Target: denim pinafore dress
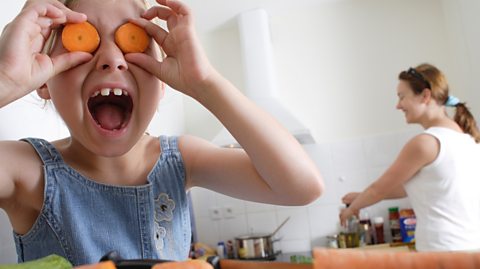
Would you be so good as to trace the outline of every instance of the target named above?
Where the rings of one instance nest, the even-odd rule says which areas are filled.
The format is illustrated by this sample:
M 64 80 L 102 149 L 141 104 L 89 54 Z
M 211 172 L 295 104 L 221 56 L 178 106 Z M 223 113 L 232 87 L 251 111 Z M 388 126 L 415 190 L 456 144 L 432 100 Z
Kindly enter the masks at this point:
M 52 254 L 63 256 L 74 265 L 96 263 L 107 252 L 115 250 L 125 259 L 152 259 L 185 260 L 188 256 L 191 240 L 191 227 L 188 201 L 185 189 L 185 170 L 176 137 L 160 136 L 161 154 L 156 164 L 148 176 L 146 184 L 141 186 L 117 186 L 98 183 L 85 177 L 64 162 L 61 156 L 52 144 L 42 139 L 31 138 L 23 139 L 34 147 L 44 164 L 44 177 L 45 181 L 44 202 L 40 214 L 30 231 L 23 235 L 13 233 L 19 262 L 37 259 Z

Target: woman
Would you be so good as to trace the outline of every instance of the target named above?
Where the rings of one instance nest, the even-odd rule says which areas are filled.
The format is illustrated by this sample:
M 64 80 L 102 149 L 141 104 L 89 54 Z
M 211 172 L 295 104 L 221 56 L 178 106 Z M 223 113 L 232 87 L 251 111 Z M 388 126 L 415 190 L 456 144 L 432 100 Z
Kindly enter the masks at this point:
M 397 158 L 384 174 L 361 193 L 349 193 L 342 198 L 342 202 L 351 205 L 340 212 L 340 220 L 343 225 L 350 216 L 358 214 L 359 210 L 385 199 L 392 199 L 408 197 L 417 216 L 416 236 L 416 250 L 421 251 L 447 251 L 476 250 L 480 249 L 480 196 L 477 192 L 480 188 L 480 171 L 479 167 L 480 153 L 480 134 L 474 118 L 464 103 L 449 94 L 447 80 L 440 70 L 429 64 L 423 64 L 400 73 L 397 89 L 398 100 L 397 109 L 404 111 L 407 123 L 420 125 L 426 130 L 410 140 L 404 147 Z M 454 119 L 449 118 L 446 112 L 445 106 L 452 106 L 456 108 Z

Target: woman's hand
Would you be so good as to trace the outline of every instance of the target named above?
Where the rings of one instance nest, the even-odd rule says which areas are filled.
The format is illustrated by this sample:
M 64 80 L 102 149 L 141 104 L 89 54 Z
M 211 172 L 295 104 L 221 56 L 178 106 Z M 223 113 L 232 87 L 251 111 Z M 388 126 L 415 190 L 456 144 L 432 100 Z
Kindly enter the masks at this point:
M 351 207 L 347 207 L 347 208 L 342 209 L 339 216 L 340 220 L 340 224 L 344 227 L 345 227 L 349 218 L 354 215 L 358 217 L 359 212 L 357 210 L 353 210 Z
M 29 0 L 25 4 L 18 16 L 6 26 L 0 38 L 0 82 L 3 87 L 0 90 L 0 107 L 27 94 L 43 85 L 48 79 L 57 74 L 91 59 L 91 55 L 87 53 L 76 52 L 74 53 L 67 53 L 54 57 L 50 57 L 42 52 L 45 42 L 51 34 L 53 29 L 64 23 L 74 23 L 81 22 L 86 20 L 86 15 L 72 11 L 56 0 Z
M 339 217 L 340 218 L 340 222 L 342 226 L 345 226 L 347 221 L 350 217 L 354 215 L 358 217 L 359 211 L 357 210 L 353 210 L 350 206 L 353 202 L 360 194 L 359 192 L 351 192 L 342 197 L 342 203 L 344 203 L 347 207 L 341 210 Z
M 179 1 L 171 0 L 156 0 L 161 6 L 156 6 L 146 11 L 143 15 L 144 19 L 133 20 L 133 22 L 143 27 L 155 40 L 166 54 L 166 58 L 161 62 L 145 54 L 137 53 L 127 54 L 126 59 L 153 74 L 173 88 L 195 98 L 194 89 L 202 88 L 210 77 L 216 72 L 211 66 L 199 42 L 195 33 L 191 11 L 188 7 Z M 168 32 L 156 24 L 150 21 L 156 18 L 164 20 L 167 24 Z
M 343 197 L 342 198 L 342 203 L 346 205 L 348 205 L 352 204 L 355 199 L 357 198 L 360 193 L 358 192 L 352 192 L 347 194 Z

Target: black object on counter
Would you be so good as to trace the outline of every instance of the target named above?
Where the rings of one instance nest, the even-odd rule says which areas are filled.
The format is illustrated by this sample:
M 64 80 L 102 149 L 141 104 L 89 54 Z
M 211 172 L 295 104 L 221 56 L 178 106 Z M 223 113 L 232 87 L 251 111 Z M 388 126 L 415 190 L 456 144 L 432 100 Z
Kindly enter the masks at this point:
M 174 262 L 170 260 L 150 259 L 123 259 L 117 251 L 110 251 L 101 258 L 99 262 L 106 261 L 113 261 L 117 269 L 151 269 L 155 264 L 167 262 Z M 218 256 L 211 256 L 207 258 L 207 262 L 212 265 L 214 269 L 220 269 L 220 260 Z

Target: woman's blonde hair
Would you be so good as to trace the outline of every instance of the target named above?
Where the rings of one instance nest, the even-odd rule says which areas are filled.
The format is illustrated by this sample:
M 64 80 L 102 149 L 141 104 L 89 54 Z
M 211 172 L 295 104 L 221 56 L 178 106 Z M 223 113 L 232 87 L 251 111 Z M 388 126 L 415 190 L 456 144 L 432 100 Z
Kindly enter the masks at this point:
M 418 95 L 422 93 L 425 88 L 430 90 L 434 99 L 441 104 L 446 104 L 449 97 L 449 86 L 445 75 L 436 67 L 430 64 L 425 63 L 417 66 L 406 71 L 401 72 L 398 77 L 401 80 L 408 82 L 414 93 Z M 458 102 L 455 106 L 455 110 L 454 120 L 462 129 L 466 133 L 470 134 L 478 144 L 480 141 L 480 132 L 473 116 L 464 102 Z

